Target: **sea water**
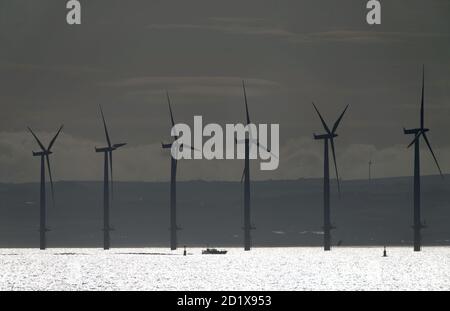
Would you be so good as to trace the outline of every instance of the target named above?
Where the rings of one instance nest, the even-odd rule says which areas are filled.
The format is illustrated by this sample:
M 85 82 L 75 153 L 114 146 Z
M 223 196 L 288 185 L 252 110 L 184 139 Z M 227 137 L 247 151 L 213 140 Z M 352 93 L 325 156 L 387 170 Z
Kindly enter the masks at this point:
M 183 256 L 183 249 L 172 251 L 161 248 L 117 249 L 106 251 L 98 249 L 50 249 L 43 251 L 35 249 L 0 249 L 0 290 L 253 290 L 450 290 L 450 247 L 425 247 L 422 252 L 413 252 L 412 248 L 400 247 L 387 248 L 387 257 L 382 257 L 384 250 L 380 247 L 341 247 L 325 253 L 321 248 L 309 247 L 296 248 L 255 248 L 248 253 L 239 248 L 231 248 L 226 255 L 202 255 L 200 248 L 187 249 L 187 256 Z

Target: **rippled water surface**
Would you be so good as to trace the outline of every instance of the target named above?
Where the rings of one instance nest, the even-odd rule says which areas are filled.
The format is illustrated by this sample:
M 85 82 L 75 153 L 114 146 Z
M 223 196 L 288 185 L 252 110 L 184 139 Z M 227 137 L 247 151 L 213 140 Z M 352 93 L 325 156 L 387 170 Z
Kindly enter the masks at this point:
M 166 249 L 115 249 L 108 251 L 93 249 L 51 249 L 44 251 L 29 249 L 0 249 L 0 290 L 450 290 L 450 247 L 428 247 L 419 253 L 414 253 L 411 248 L 388 248 L 388 258 L 382 258 L 382 248 L 350 248 L 344 247 L 325 252 L 318 248 L 257 248 L 248 253 L 238 249 L 230 249 L 227 255 L 201 255 L 201 249 L 188 249 L 188 256 L 182 256 L 182 250 L 172 252 Z

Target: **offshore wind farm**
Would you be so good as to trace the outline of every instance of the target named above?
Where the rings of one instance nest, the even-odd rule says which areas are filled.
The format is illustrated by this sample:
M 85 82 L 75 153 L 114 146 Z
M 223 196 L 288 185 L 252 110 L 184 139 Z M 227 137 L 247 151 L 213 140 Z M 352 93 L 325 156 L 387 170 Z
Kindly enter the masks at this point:
M 412 245 L 415 252 L 421 251 L 424 241 L 421 229 L 426 227 L 421 208 L 422 201 L 419 142 L 422 137 L 439 171 L 439 179 L 430 179 L 434 184 L 428 200 L 440 208 L 448 206 L 450 201 L 441 168 L 427 135 L 430 130 L 425 125 L 425 70 L 423 66 L 420 105 L 420 127 L 403 130 L 406 135 L 414 134 L 414 138 L 407 148 L 414 146 L 413 211 L 413 240 L 405 239 L 404 234 L 408 227 L 399 225 L 409 218 L 397 208 L 410 202 L 401 193 L 399 183 L 387 189 L 383 186 L 393 182 L 388 179 L 372 179 L 372 159 L 367 162 L 369 166 L 368 182 L 343 182 L 339 175 L 335 143 L 339 126 L 348 109 L 348 104 L 330 128 L 315 103 L 313 107 L 326 133 L 313 135 L 313 140 L 324 140 L 323 167 L 322 190 L 317 192 L 317 180 L 277 181 L 250 182 L 250 161 L 266 153 L 279 159 L 280 155 L 272 152 L 266 136 L 262 139 L 250 117 L 246 86 L 242 80 L 245 114 L 245 124 L 232 125 L 234 145 L 238 146 L 243 144 L 245 148 L 236 148 L 237 158 L 244 159 L 244 168 L 240 182 L 183 182 L 189 202 L 181 204 L 187 229 L 180 239 L 176 233 L 179 229 L 177 202 L 181 202 L 177 182 L 177 164 L 181 153 L 222 151 L 221 128 L 218 124 L 207 125 L 214 128 L 205 146 L 199 145 L 198 137 L 194 138 L 194 146 L 187 144 L 184 136 L 191 132 L 188 125 L 182 124 L 182 131 L 175 122 L 170 95 L 166 92 L 173 142 L 161 144 L 162 149 L 170 149 L 170 183 L 141 184 L 120 182 L 120 191 L 116 192 L 113 181 L 113 152 L 127 144 L 112 142 L 102 106 L 98 105 L 107 146 L 94 148 L 96 153 L 103 153 L 103 251 L 111 250 L 111 231 L 116 231 L 111 225 L 111 200 L 117 201 L 115 222 L 119 225 L 115 237 L 116 247 L 123 250 L 110 253 L 112 260 L 118 263 L 122 254 L 133 259 L 138 266 L 131 265 L 128 269 L 142 269 L 141 256 L 153 255 L 159 263 L 166 256 L 175 256 L 170 265 L 158 263 L 158 268 L 166 274 L 168 269 L 185 264 L 179 257 L 191 256 L 195 258 L 201 254 L 225 254 L 229 252 L 210 250 L 209 244 L 234 247 L 243 239 L 244 251 L 251 251 L 254 245 L 261 248 L 255 256 L 241 258 L 231 269 L 238 270 L 251 265 L 248 260 L 265 262 L 274 256 L 274 252 L 263 247 L 277 247 L 284 255 L 278 263 L 289 266 L 296 263 L 298 254 L 317 254 L 309 247 L 321 244 L 325 252 L 335 247 L 340 248 L 339 255 L 333 255 L 334 260 L 341 261 L 357 249 L 361 253 L 363 262 L 368 260 L 364 256 L 372 253 L 371 249 L 362 250 L 361 246 L 384 246 L 383 259 L 388 257 L 386 247 L 403 257 L 402 264 L 413 265 L 416 258 L 406 256 L 400 246 Z M 86 218 L 80 218 L 72 232 L 67 224 L 54 231 L 59 239 L 52 238 L 51 252 L 44 253 L 46 265 L 58 265 L 54 256 L 73 256 L 78 263 L 81 256 L 93 256 L 101 262 L 101 256 L 96 252 L 88 251 L 85 247 L 97 247 L 92 231 L 86 227 Z M 13 263 L 6 258 L 15 255 L 27 268 L 36 265 L 36 256 L 28 251 L 17 251 L 21 247 L 34 247 L 33 239 L 26 238 L 26 231 L 32 226 L 10 209 L 3 219 L 12 219 L 1 225 L 0 246 L 5 247 L 0 253 L 6 266 Z M 46 168 L 49 176 L 52 202 L 55 206 L 55 188 L 50 161 L 53 147 L 62 130 L 61 126 L 46 148 L 31 127 L 27 129 L 42 150 L 31 154 L 40 158 L 39 237 L 39 250 L 48 250 L 47 235 L 47 215 Z M 81 207 L 86 207 L 90 187 L 99 183 L 73 182 L 59 182 L 61 206 L 68 206 L 76 202 L 76 211 L 82 216 Z M 449 211 L 429 214 L 437 216 L 444 227 L 425 240 L 435 258 L 440 258 L 450 252 Z M 15 202 L 19 206 L 35 206 L 34 198 L 23 201 L 27 190 L 13 191 L 25 185 L 1 184 L 2 202 Z M 154 233 L 143 233 L 149 229 L 157 229 L 163 221 L 160 216 L 155 218 L 157 208 L 162 208 L 164 214 L 169 214 L 169 250 L 157 248 L 167 244 L 161 241 L 163 228 Z M 334 240 L 330 230 L 336 229 L 331 220 L 331 197 L 339 213 L 346 216 L 340 220 L 347 230 L 340 231 Z M 397 279 L 386 282 L 367 284 L 350 280 L 353 289 L 382 288 L 389 289 L 398 285 Z M 264 217 L 258 221 L 263 229 L 255 239 L 250 233 L 254 228 L 250 202 Z M 84 270 L 94 269 L 93 273 L 81 278 L 89 280 L 91 289 L 111 289 L 98 282 L 92 262 L 85 265 Z M 188 276 L 186 285 L 176 285 L 169 273 L 168 282 L 149 289 L 178 289 L 191 288 L 192 282 Z M 309 280 L 311 285 L 303 289 L 318 289 L 330 272 L 322 271 Z M 132 282 L 131 289 L 148 289 L 147 284 L 139 280 L 124 278 L 121 282 Z M 331 192 L 330 165 L 330 147 L 334 166 L 336 191 Z M 214 284 L 215 288 L 230 289 L 247 288 L 251 285 L 242 281 L 238 287 Z M 319 201 L 322 206 L 322 231 L 316 226 Z M 129 210 L 143 203 L 145 217 Z M 280 288 L 282 284 L 267 285 L 263 282 L 257 290 Z M 43 281 L 33 281 L 32 289 L 39 289 L 47 282 L 42 274 Z M 239 229 L 237 217 L 241 212 L 243 216 L 243 234 Z M 162 203 L 154 200 L 163 193 L 164 188 L 168 193 Z M 55 288 L 60 290 L 74 287 L 63 282 Z M 208 250 L 198 253 L 197 246 L 208 244 Z M 60 279 L 68 279 L 66 272 L 56 270 Z M 437 288 L 448 286 L 449 278 L 444 278 Z M 317 264 L 330 265 L 329 259 L 321 258 Z M 182 255 L 177 251 L 180 240 L 185 248 Z M 70 252 L 65 248 L 71 244 L 70 239 L 77 240 Z M 285 216 L 288 205 L 293 205 L 295 209 Z M 235 190 L 243 184 L 243 202 L 240 197 L 242 193 Z M 141 246 L 147 251 L 139 251 L 128 246 Z M 7 275 L 6 282 L 14 282 L 14 275 Z M 273 272 L 266 268 L 267 278 L 273 278 Z M 210 219 L 205 218 L 205 210 L 215 216 Z M 279 145 L 272 134 L 270 145 Z M 137 195 L 134 191 L 145 185 L 143 192 Z M 357 214 L 364 215 L 365 221 L 357 221 Z M 252 195 L 259 194 L 261 200 L 252 200 Z M 193 259 L 191 268 L 195 270 L 197 259 Z M 428 252 L 424 257 L 426 261 L 432 260 Z M 67 193 L 77 191 L 70 200 Z M 292 184 L 296 186 L 290 194 L 288 190 Z M 396 215 L 401 221 L 392 223 Z M 58 219 L 58 223 L 64 223 L 65 217 Z M 147 219 L 139 227 L 139 219 Z M 289 290 L 299 289 L 295 283 Z M 135 230 L 139 233 L 135 236 L 129 235 Z M 316 202 L 308 203 L 314 195 Z M 316 215 L 314 221 L 306 216 Z M 85 289 L 78 281 L 77 288 Z M 408 288 L 406 280 L 401 286 Z M 378 266 L 385 265 L 378 259 Z M 157 237 L 152 243 L 150 236 Z M 120 268 L 113 264 L 112 270 Z M 316 200 L 320 192 L 322 199 Z M 258 186 L 264 189 L 258 193 Z M 189 219 L 195 220 L 189 226 Z M 436 226 L 436 220 L 429 222 Z M 149 203 L 144 197 L 151 198 Z
M 355 0 L 247 1 L 85 1 L 0 1 L 0 284 L 0 290 L 129 290 L 391 290 L 450 289 L 450 142 L 447 131 L 450 114 L 450 2 L 438 0 L 359 1 Z
M 240 183 L 244 185 L 243 190 L 243 200 L 239 206 L 243 211 L 243 239 L 245 251 L 250 251 L 252 246 L 251 230 L 255 229 L 252 223 L 251 204 L 250 160 L 257 159 L 257 151 L 268 153 L 278 158 L 280 154 L 275 154 L 265 145 L 268 141 L 266 136 L 261 144 L 261 133 L 257 133 L 257 127 L 251 122 L 245 82 L 242 81 L 245 111 L 245 124 L 232 125 L 234 142 L 238 146 L 243 144 L 245 148 L 237 148 L 238 158 L 244 159 L 244 167 Z M 329 162 L 329 152 L 330 146 L 332 155 L 336 177 L 337 199 L 341 201 L 341 180 L 339 176 L 336 155 L 335 140 L 338 136 L 337 130 L 349 106 L 348 104 L 334 123 L 331 130 L 314 102 L 313 106 L 322 124 L 325 134 L 313 134 L 314 140 L 324 140 L 322 191 L 323 218 L 322 231 L 314 231 L 319 235 L 323 235 L 323 249 L 330 252 L 332 245 L 341 246 L 344 242 L 343 238 L 333 241 L 331 235 L 331 230 L 336 229 L 331 220 L 331 200 Z M 172 129 L 173 142 L 168 144 L 162 143 L 162 149 L 170 149 L 171 162 L 168 212 L 169 211 L 170 250 L 175 251 L 178 245 L 177 231 L 180 229 L 177 220 L 177 165 L 179 157 L 177 153 L 188 151 L 198 152 L 198 137 L 194 138 L 194 146 L 189 145 L 183 138 L 191 131 L 186 124 L 181 131 L 175 122 L 169 94 L 166 90 L 166 97 Z M 413 195 L 414 201 L 413 238 L 414 251 L 420 251 L 422 242 L 421 229 L 425 227 L 421 217 L 420 159 L 419 140 L 423 137 L 443 180 L 443 174 L 427 135 L 429 129 L 425 127 L 425 68 L 422 72 L 422 84 L 420 104 L 420 127 L 415 129 L 404 129 L 404 134 L 414 134 L 414 139 L 407 147 L 415 146 L 414 159 L 414 180 Z M 110 203 L 114 196 L 113 169 L 113 151 L 123 147 L 127 143 L 112 143 L 102 106 L 100 105 L 100 114 L 107 145 L 106 147 L 95 147 L 96 153 L 104 153 L 103 208 L 103 250 L 110 250 L 110 233 L 113 229 L 110 223 Z M 53 153 L 52 148 L 63 127 L 61 126 L 46 148 L 31 128 L 27 128 L 42 150 L 32 154 L 41 158 L 40 207 L 40 237 L 39 248 L 43 250 L 47 249 L 46 234 L 48 230 L 47 225 L 46 186 L 45 170 L 48 168 L 53 206 L 55 201 L 54 186 L 49 156 Z M 215 150 L 224 148 L 217 143 L 222 141 L 219 134 L 222 130 L 219 125 L 214 125 L 213 135 L 205 146 Z M 371 167 L 373 161 L 369 160 L 369 184 L 364 187 L 371 189 L 373 185 Z M 394 245 L 400 243 L 391 238 L 384 241 L 383 245 L 389 244 Z M 205 193 L 195 197 L 203 204 Z M 272 231 L 284 237 L 285 229 Z M 367 193 L 366 204 L 373 197 L 373 193 Z M 189 213 L 197 219 L 204 213 Z M 150 203 L 147 207 L 150 215 L 154 206 Z M 193 245 L 204 242 L 200 241 L 188 241 Z M 278 144 L 272 135 L 271 145 Z M 279 194 L 278 202 L 283 202 L 283 195 Z M 219 193 L 215 200 L 224 200 Z M 69 203 L 68 199 L 62 199 L 63 205 Z M 239 201 L 240 196 L 235 194 L 234 199 Z M 82 198 L 86 198 L 86 194 L 77 194 Z M 274 210 L 273 215 L 281 213 Z M 234 237 L 242 235 L 235 232 Z M 203 147 L 203 152 L 207 151 L 207 147 Z M 217 244 L 222 241 L 210 241 Z M 380 218 L 377 224 L 382 225 Z M 300 218 L 303 211 L 299 210 Z M 362 243 L 370 244 L 369 240 Z M 297 199 L 293 202 L 303 202 Z M 224 207 L 225 212 L 230 207 Z M 378 240 L 378 236 L 371 239 Z M 232 202 L 230 206 L 236 205 Z
M 97 219 L 86 214 L 99 206 L 98 197 L 103 197 L 103 250 L 111 249 L 111 199 L 116 201 L 114 222 L 118 225 L 114 235 L 117 250 L 106 255 L 117 264 L 110 267 L 116 276 L 122 268 L 122 257 L 134 264 L 128 264 L 127 271 L 134 271 L 120 278 L 121 289 L 184 290 L 191 289 L 195 281 L 190 277 L 202 275 L 207 279 L 209 270 L 225 264 L 229 266 L 228 277 L 243 268 L 252 275 L 252 262 L 269 263 L 273 260 L 285 267 L 299 266 L 298 258 L 310 257 L 308 261 L 326 267 L 308 277 L 307 287 L 274 277 L 281 271 L 262 268 L 265 276 L 258 286 L 243 282 L 236 285 L 227 282 L 202 284 L 224 290 L 239 290 L 251 288 L 258 290 L 271 290 L 283 288 L 287 290 L 319 290 L 331 273 L 335 262 L 341 262 L 342 274 L 352 268 L 344 263 L 357 252 L 360 260 L 356 265 L 364 265 L 379 247 L 384 244 L 384 251 L 365 273 L 365 279 L 356 281 L 351 272 L 342 289 L 420 289 L 422 281 L 419 277 L 413 287 L 405 274 L 398 273 L 400 265 L 409 266 L 419 275 L 434 272 L 421 268 L 417 271 L 417 258 L 405 254 L 405 246 L 413 245 L 414 252 L 421 251 L 424 243 L 428 248 L 421 261 L 437 264 L 434 260 L 445 257 L 450 251 L 449 211 L 441 210 L 450 204 L 444 177 L 427 135 L 429 129 L 425 127 L 425 74 L 423 68 L 420 107 L 420 128 L 403 130 L 405 134 L 415 134 L 408 148 L 414 145 L 413 241 L 406 237 L 408 230 L 406 213 L 400 206 L 409 206 L 410 178 L 390 179 L 374 179 L 370 158 L 368 181 L 342 181 L 338 171 L 335 142 L 339 126 L 349 106 L 342 111 L 331 129 L 314 103 L 313 107 L 326 133 L 313 135 L 314 140 L 324 140 L 323 178 L 292 181 L 264 181 L 250 182 L 250 160 L 256 158 L 254 148 L 270 153 L 270 149 L 262 143 L 251 122 L 245 82 L 242 81 L 245 111 L 246 135 L 237 133 L 236 146 L 244 144 L 244 168 L 240 182 L 217 182 L 187 181 L 177 185 L 177 152 L 183 152 L 185 147 L 193 152 L 199 150 L 181 141 L 176 128 L 170 97 L 166 90 L 166 96 L 173 139 L 171 143 L 162 143 L 162 149 L 170 149 L 170 183 L 118 183 L 119 192 L 114 190 L 112 153 L 127 144 L 112 143 L 102 106 L 99 106 L 107 147 L 95 147 L 96 153 L 104 153 L 104 166 L 103 195 L 99 195 L 99 183 L 73 182 L 57 182 L 63 208 L 58 218 L 51 220 L 57 229 L 50 245 L 51 249 L 40 258 L 55 271 L 60 283 L 50 287 L 57 290 L 82 289 L 110 290 L 115 288 L 104 285 L 118 282 L 113 278 L 106 280 L 97 274 L 94 263 L 101 264 L 104 256 L 90 248 L 99 246 L 94 237 L 99 226 L 90 227 L 85 220 Z M 35 236 L 26 232 L 33 226 L 21 217 L 21 206 L 35 206 L 32 191 L 26 201 L 27 192 L 37 186 L 0 184 L 3 202 L 15 202 L 15 212 L 9 210 L 5 218 L 15 219 L 1 224 L 0 251 L 6 282 L 16 284 L 13 274 L 8 274 L 8 267 L 19 261 L 26 267 L 35 267 L 37 254 L 23 248 L 34 247 Z M 42 150 L 32 154 L 41 158 L 39 250 L 44 251 L 49 246 L 47 242 L 46 169 L 48 169 L 53 206 L 55 201 L 54 185 L 50 163 L 52 148 L 62 130 L 62 125 L 46 148 L 32 129 L 27 128 Z M 419 139 L 423 138 L 442 178 L 424 177 L 432 185 L 423 199 L 421 188 Z M 166 276 L 166 282 L 150 285 L 136 276 L 143 268 L 143 259 L 150 255 L 158 270 Z M 204 261 L 198 247 L 212 245 L 231 247 L 225 260 Z M 425 199 L 436 211 L 429 211 L 430 221 L 437 229 L 424 239 L 420 230 L 426 226 L 422 219 L 421 202 Z M 168 270 L 187 263 L 192 271 L 183 283 L 177 283 Z M 41 276 L 21 289 L 47 288 L 53 279 L 46 276 L 44 267 Z M 332 239 L 331 230 L 336 229 L 331 220 L 331 197 L 344 229 L 337 231 L 336 238 Z M 169 251 L 165 246 L 162 223 L 169 210 Z M 240 240 L 244 242 L 244 251 L 250 251 L 255 246 L 259 248 L 254 255 L 242 257 L 236 248 Z M 59 258 L 83 270 L 68 274 L 67 269 L 59 269 Z M 319 245 L 327 252 L 336 247 L 339 252 L 330 257 L 319 256 L 315 247 Z M 432 289 L 446 288 L 450 278 L 440 275 Z M 63 213 L 71 204 L 75 204 L 79 218 L 73 215 L 68 220 Z M 179 228 L 177 218 L 181 213 L 186 229 L 181 239 L 176 235 Z M 250 233 L 254 228 L 252 218 L 256 219 L 262 228 L 252 237 Z M 330 147 L 336 179 L 330 180 Z M 239 228 L 238 214 L 243 215 L 243 228 Z M 177 251 L 180 240 L 184 247 L 183 255 Z M 319 214 L 323 220 L 321 231 L 317 222 Z M 386 264 L 385 257 L 400 256 Z M 182 210 L 177 211 L 177 202 L 181 202 Z M 251 201 L 256 208 L 251 215 Z M 8 256 L 14 256 L 16 260 L 10 261 Z M 331 192 L 331 184 L 337 187 Z

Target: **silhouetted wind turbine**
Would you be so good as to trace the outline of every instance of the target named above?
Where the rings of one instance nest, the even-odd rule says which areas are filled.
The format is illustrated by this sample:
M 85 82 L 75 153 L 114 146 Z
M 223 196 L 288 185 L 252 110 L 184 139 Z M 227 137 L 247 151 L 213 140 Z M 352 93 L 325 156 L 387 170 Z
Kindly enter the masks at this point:
M 245 164 L 241 181 L 242 184 L 242 179 L 244 179 L 244 242 L 244 250 L 248 252 L 251 248 L 251 230 L 257 229 L 251 224 L 251 215 L 250 206 L 251 202 L 250 191 L 250 163 L 249 159 L 250 151 L 250 138 L 251 140 L 250 132 L 248 138 L 245 138 L 244 145 L 245 143 Z M 246 125 L 251 123 L 249 114 L 248 105 L 245 86 L 245 82 L 242 80 L 246 113 Z
M 104 250 L 108 250 L 110 247 L 110 232 L 112 229 L 110 226 L 110 193 L 109 188 L 111 184 L 111 195 L 113 198 L 113 163 L 112 152 L 126 145 L 126 143 L 112 144 L 110 138 L 102 107 L 99 105 L 105 133 L 107 143 L 107 147 L 100 147 L 102 148 L 95 147 L 95 152 L 104 154 L 104 192 L 103 199 L 104 223 L 103 227 L 104 237 Z
M 63 127 L 62 125 L 56 134 L 51 141 L 46 149 L 42 143 L 35 134 L 29 126 L 28 129 L 33 136 L 40 147 L 41 151 L 37 152 L 33 152 L 33 156 L 37 156 L 41 157 L 40 185 L 40 249 L 45 251 L 46 247 L 46 232 L 50 230 L 46 226 L 46 189 L 45 164 L 46 162 L 49 175 L 51 189 L 51 193 L 53 206 L 55 205 L 54 190 L 52 174 L 49 155 L 53 153 L 51 150 L 55 142 Z
M 244 250 L 248 252 L 251 248 L 251 231 L 256 229 L 251 223 L 251 212 L 250 208 L 251 204 L 250 187 L 250 148 L 252 144 L 259 148 L 260 146 L 270 153 L 270 151 L 267 147 L 260 144 L 259 141 L 259 134 L 257 139 L 253 138 L 253 134 L 249 128 L 248 138 L 247 136 L 243 141 L 235 141 L 238 143 L 244 143 L 245 147 L 245 159 L 244 157 L 245 164 L 242 177 L 241 178 L 241 183 L 244 182 L 244 245 Z M 242 81 L 243 92 L 244 96 L 244 100 L 246 112 L 246 125 L 251 124 L 249 113 L 246 90 L 244 81 Z
M 323 185 L 324 191 L 323 195 L 324 211 L 324 223 L 323 227 L 324 231 L 324 250 L 326 251 L 330 250 L 331 246 L 331 230 L 335 228 L 331 223 L 330 216 L 330 188 L 329 165 L 329 142 L 331 147 L 334 164 L 335 168 L 336 178 L 338 188 L 338 192 L 340 195 L 340 184 L 336 160 L 334 140 L 337 136 L 336 131 L 348 107 L 348 104 L 337 120 L 334 124 L 332 130 L 330 130 L 317 108 L 313 103 L 314 108 L 317 113 L 326 132 L 325 134 L 318 135 L 314 134 L 314 139 L 319 140 L 324 140 L 324 174 Z
M 425 78 L 424 69 L 423 67 L 422 82 L 421 104 L 420 115 L 420 127 L 412 129 L 404 129 L 404 134 L 408 135 L 412 134 L 415 136 L 412 142 L 408 146 L 408 148 L 414 145 L 414 222 L 413 226 L 414 234 L 414 251 L 421 251 L 421 229 L 426 227 L 421 221 L 421 211 L 420 206 L 421 202 L 420 177 L 420 150 L 419 145 L 420 141 L 420 137 L 422 137 L 427 145 L 441 176 L 443 177 L 442 172 L 436 157 L 432 149 L 426 133 L 430 130 L 424 127 L 424 92 Z
M 177 231 L 181 229 L 177 224 L 177 220 L 176 195 L 176 188 L 177 166 L 177 160 L 171 155 L 171 170 L 170 193 L 170 246 L 171 250 L 177 250 Z M 166 92 L 166 96 L 168 104 L 170 116 L 170 120 L 173 128 L 175 125 L 169 94 L 170 93 Z M 172 143 L 166 144 L 162 143 L 162 149 L 171 149 L 173 144 L 179 137 L 175 136 Z

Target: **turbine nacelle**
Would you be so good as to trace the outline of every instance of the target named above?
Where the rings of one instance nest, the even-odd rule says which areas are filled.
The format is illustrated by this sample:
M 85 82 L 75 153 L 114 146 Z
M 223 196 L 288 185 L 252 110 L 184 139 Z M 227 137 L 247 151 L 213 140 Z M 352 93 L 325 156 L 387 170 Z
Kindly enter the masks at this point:
M 45 156 L 53 154 L 53 152 L 51 151 L 44 151 L 34 152 L 34 151 L 32 152 L 33 156 Z
M 422 128 L 406 129 L 404 127 L 404 134 L 408 135 L 409 134 L 413 134 L 415 135 L 425 133 L 429 131 L 429 129 L 427 128 Z
M 108 147 L 95 147 L 96 152 L 111 152 L 116 150 L 126 145 L 126 143 L 121 143 L 117 144 L 112 145 L 114 146 Z
M 330 134 L 322 134 L 318 135 L 314 134 L 313 133 L 314 139 L 318 140 L 325 139 L 332 139 L 338 137 L 338 134 L 332 133 Z
M 111 152 L 115 150 L 117 150 L 113 147 L 100 147 L 102 148 L 95 147 L 95 151 L 99 153 L 100 152 Z
M 116 150 L 126 145 L 126 143 L 122 143 L 118 144 L 114 144 L 113 146 L 109 147 L 95 147 L 96 152 L 111 152 Z

